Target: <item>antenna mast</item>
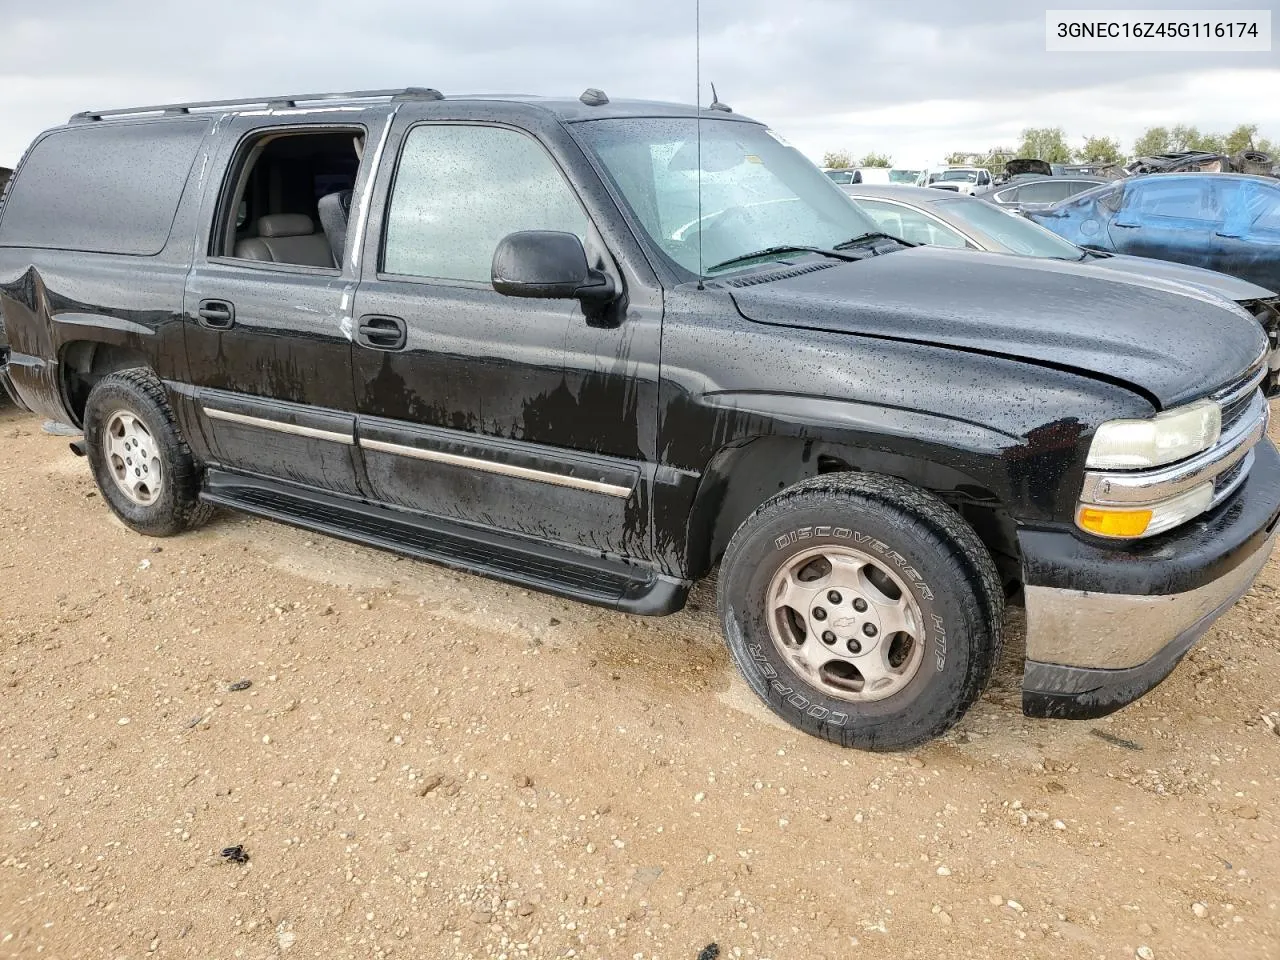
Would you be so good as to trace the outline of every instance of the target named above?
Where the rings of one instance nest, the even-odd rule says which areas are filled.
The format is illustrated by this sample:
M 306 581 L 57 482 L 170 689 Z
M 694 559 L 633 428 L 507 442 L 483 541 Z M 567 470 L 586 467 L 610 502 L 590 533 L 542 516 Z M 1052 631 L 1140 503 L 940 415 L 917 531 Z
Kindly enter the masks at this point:
M 700 0 L 695 0 L 695 67 L 697 94 L 695 101 L 695 113 L 697 156 L 696 187 L 697 191 L 698 239 L 698 272 L 697 289 L 703 290 L 703 244 L 702 201 L 701 128 L 701 95 L 700 72 Z

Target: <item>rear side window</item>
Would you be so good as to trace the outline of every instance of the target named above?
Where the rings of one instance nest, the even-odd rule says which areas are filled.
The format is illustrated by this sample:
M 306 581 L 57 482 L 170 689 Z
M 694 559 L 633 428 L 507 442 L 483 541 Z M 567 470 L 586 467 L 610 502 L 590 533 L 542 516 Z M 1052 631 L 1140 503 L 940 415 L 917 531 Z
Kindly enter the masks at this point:
M 159 254 L 168 239 L 182 192 L 209 122 L 202 118 L 195 120 L 164 120 L 136 123 L 103 121 L 57 130 L 38 141 L 27 155 L 7 195 L 0 218 L 0 245 L 68 249 L 92 252 L 144 255 Z

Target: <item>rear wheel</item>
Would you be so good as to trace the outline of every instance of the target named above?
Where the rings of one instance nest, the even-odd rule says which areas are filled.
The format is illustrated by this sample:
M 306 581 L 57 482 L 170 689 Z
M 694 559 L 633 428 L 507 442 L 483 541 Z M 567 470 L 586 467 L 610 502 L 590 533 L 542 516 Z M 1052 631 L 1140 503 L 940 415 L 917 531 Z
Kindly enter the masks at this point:
M 733 658 L 751 686 L 773 710 L 800 729 L 847 746 L 878 750 L 902 749 L 933 738 L 952 726 L 981 693 L 1000 654 L 1003 597 L 994 563 L 972 528 L 952 509 L 932 495 L 897 479 L 863 474 L 829 474 L 799 483 L 759 507 L 734 535 L 721 566 L 719 604 L 723 624 Z
M 131 529 L 150 536 L 170 536 L 202 524 L 212 514 L 212 508 L 198 500 L 199 468 L 181 434 L 161 383 L 151 371 L 139 368 L 121 371 L 99 380 L 89 395 L 84 416 L 84 432 L 86 451 L 97 486 L 114 513 Z

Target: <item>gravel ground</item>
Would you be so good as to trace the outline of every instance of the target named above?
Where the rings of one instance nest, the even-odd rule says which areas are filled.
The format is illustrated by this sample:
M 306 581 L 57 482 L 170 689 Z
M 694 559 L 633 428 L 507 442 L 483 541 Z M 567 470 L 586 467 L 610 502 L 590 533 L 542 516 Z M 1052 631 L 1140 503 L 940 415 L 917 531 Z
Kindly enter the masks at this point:
M 606 612 L 233 515 L 183 538 L 153 542 L 111 519 L 85 467 L 32 416 L 0 409 L 0 851 L 0 957 L 555 957 L 694 960 L 715 942 L 721 958 L 1274 958 L 1280 955 L 1280 736 L 1279 560 L 1153 695 L 1115 716 L 1087 723 L 1029 721 L 1019 714 L 1020 626 L 1011 613 L 1009 652 L 986 696 L 951 735 L 910 755 L 867 756 L 796 734 L 759 705 L 733 671 L 718 635 L 712 592 L 700 587 L 685 613 L 655 621 Z M 220 851 L 238 844 L 248 862 L 229 862 Z

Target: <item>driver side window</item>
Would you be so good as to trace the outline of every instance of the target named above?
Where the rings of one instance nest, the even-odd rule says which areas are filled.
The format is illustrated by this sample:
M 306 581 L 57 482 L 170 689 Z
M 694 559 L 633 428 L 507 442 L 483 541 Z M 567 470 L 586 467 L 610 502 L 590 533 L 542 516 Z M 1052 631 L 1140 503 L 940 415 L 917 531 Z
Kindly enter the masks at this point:
M 506 128 L 462 125 L 425 124 L 411 130 L 404 143 L 389 204 L 382 270 L 393 275 L 489 283 L 495 248 L 504 237 L 518 230 L 545 230 L 571 232 L 586 242 L 588 219 L 575 194 L 542 145 L 527 135 Z

